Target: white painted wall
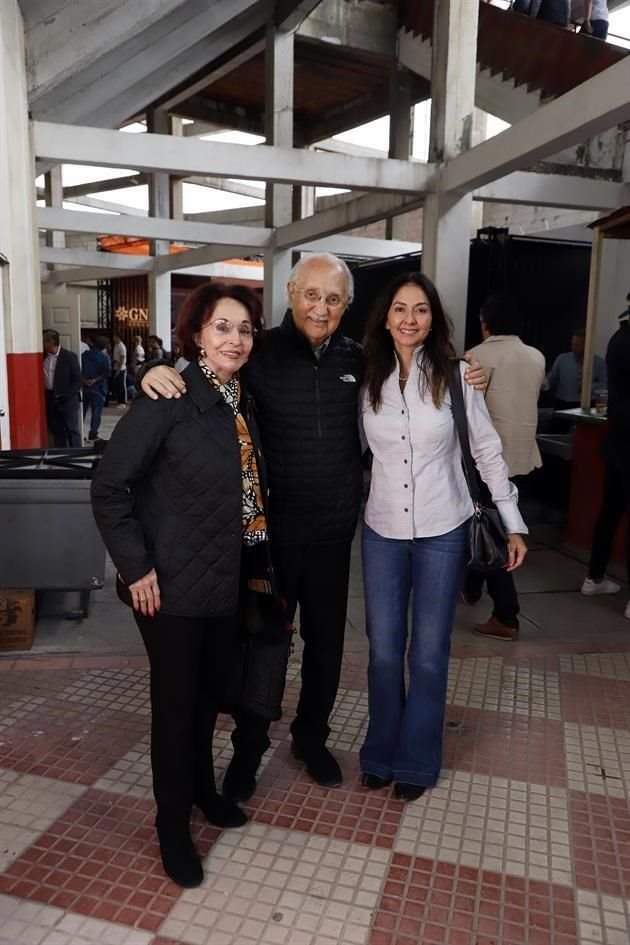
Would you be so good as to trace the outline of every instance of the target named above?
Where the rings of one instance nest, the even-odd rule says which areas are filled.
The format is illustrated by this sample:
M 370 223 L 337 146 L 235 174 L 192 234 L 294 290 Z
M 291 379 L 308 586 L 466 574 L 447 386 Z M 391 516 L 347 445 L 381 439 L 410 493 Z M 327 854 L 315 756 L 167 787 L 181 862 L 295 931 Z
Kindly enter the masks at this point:
M 34 209 L 34 168 L 29 135 L 23 24 L 17 0 L 1 0 L 0 5 L 0 251 L 9 263 L 8 289 L 4 307 L 4 330 L 7 354 L 41 351 L 41 306 L 38 256 Z

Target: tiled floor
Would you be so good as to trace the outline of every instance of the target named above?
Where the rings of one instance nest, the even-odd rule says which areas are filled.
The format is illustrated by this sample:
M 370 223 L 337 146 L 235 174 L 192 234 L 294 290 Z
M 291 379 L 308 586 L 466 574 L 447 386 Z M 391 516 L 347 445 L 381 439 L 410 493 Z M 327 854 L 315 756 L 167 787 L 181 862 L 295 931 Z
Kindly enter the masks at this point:
M 220 832 L 193 814 L 193 835 L 204 860 L 206 881 L 199 889 L 184 892 L 166 879 L 160 867 L 154 830 L 148 740 L 148 681 L 145 660 L 131 631 L 127 651 L 107 652 L 108 614 L 127 620 L 123 609 L 108 610 L 109 602 L 79 629 L 92 646 L 60 653 L 58 629 L 42 624 L 40 642 L 30 654 L 0 656 L 0 945 L 456 945 L 627 945 L 630 941 L 630 626 L 621 616 L 621 600 L 583 601 L 572 584 L 575 561 L 566 572 L 541 579 L 542 565 L 524 580 L 522 636 L 517 644 L 494 643 L 471 636 L 469 626 L 486 609 L 459 609 L 449 679 L 444 766 L 439 784 L 416 803 L 403 806 L 388 789 L 368 793 L 359 783 L 358 754 L 367 723 L 366 651 L 355 561 L 346 656 L 330 741 L 345 773 L 344 786 L 330 792 L 314 785 L 290 753 L 289 723 L 299 688 L 299 655 L 291 659 L 284 718 L 275 725 L 246 828 Z M 231 756 L 229 719 L 222 717 L 214 748 L 219 772 Z M 562 597 L 561 617 L 540 630 L 541 597 Z

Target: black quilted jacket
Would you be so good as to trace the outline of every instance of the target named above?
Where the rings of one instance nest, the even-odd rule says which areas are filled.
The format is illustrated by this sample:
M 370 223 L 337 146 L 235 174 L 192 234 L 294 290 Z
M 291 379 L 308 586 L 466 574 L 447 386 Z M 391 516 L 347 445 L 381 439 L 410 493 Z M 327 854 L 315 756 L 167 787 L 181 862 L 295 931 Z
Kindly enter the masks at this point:
M 363 363 L 361 346 L 336 331 L 331 337 L 328 347 L 318 361 L 305 337 L 295 327 L 289 312 L 280 326 L 267 332 L 260 351 L 244 369 L 248 391 L 252 395 L 262 438 L 269 483 L 273 542 L 277 544 L 344 541 L 352 538 L 356 526 L 362 490 L 362 478 L 358 429 L 358 395 L 362 379 Z
M 233 412 L 203 376 L 196 362 L 184 371 L 188 394 L 177 400 L 138 398 L 118 424 L 94 475 L 91 488 L 94 514 L 110 556 L 126 585 L 134 582 L 155 567 L 159 579 L 163 613 L 185 616 L 225 616 L 237 611 L 242 525 L 241 462 Z M 243 407 L 255 446 L 264 490 L 264 474 L 258 434 L 248 403 Z

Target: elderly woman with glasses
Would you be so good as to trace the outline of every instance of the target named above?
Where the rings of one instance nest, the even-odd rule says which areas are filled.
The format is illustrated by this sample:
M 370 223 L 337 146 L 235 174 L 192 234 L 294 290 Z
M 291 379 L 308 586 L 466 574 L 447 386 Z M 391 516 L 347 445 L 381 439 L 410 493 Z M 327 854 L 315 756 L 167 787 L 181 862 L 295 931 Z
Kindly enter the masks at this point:
M 237 612 L 249 561 L 266 562 L 267 524 L 261 450 L 249 400 L 242 389 L 238 373 L 252 352 L 255 332 L 261 327 L 261 307 L 257 296 L 247 288 L 212 282 L 191 292 L 178 315 L 177 336 L 189 364 L 184 373 L 187 395 L 173 399 L 138 398 L 116 428 L 92 480 L 92 500 L 95 517 L 117 571 L 118 594 L 131 605 L 149 657 L 152 713 L 151 755 L 157 814 L 156 824 L 164 869 L 171 879 L 185 888 L 199 885 L 203 878 L 201 864 L 190 835 L 189 822 L 194 803 L 216 827 L 238 827 L 248 820 L 240 808 L 216 792 L 212 756 L 212 740 L 218 709 L 236 650 Z M 250 576 L 252 581 L 269 593 L 271 571 Z

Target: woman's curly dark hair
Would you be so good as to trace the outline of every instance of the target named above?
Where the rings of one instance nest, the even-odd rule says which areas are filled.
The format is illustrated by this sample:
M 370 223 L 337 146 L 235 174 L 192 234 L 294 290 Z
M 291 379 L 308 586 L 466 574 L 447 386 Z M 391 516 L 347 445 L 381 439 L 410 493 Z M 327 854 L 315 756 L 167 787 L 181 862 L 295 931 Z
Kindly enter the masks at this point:
M 423 291 L 428 300 L 432 315 L 431 330 L 425 341 L 419 359 L 421 392 L 423 396 L 429 389 L 436 408 L 442 405 L 445 392 L 448 387 L 451 371 L 450 362 L 455 353 L 451 340 L 452 324 L 445 312 L 437 289 L 428 277 L 418 272 L 408 272 L 398 276 L 389 283 L 377 301 L 368 319 L 364 341 L 365 375 L 371 407 L 376 411 L 380 408 L 383 383 L 396 368 L 396 356 L 391 334 L 386 328 L 386 320 L 396 293 L 405 285 L 415 285 Z
M 225 284 L 218 281 L 210 281 L 199 286 L 187 296 L 177 316 L 176 333 L 184 357 L 189 361 L 197 360 L 200 348 L 194 338 L 210 319 L 218 302 L 222 299 L 229 298 L 241 303 L 247 309 L 253 328 L 256 333 L 255 342 L 259 341 L 261 332 L 264 327 L 261 302 L 258 296 L 247 286 Z

